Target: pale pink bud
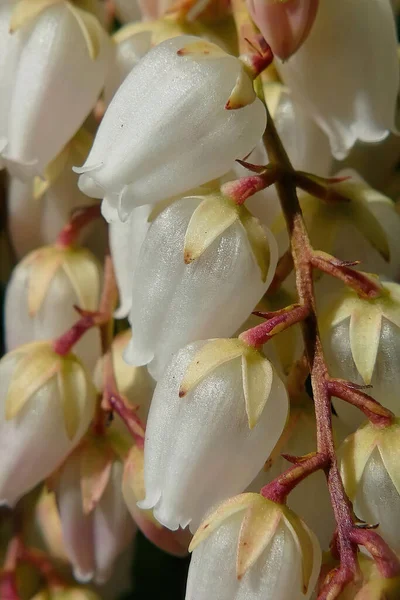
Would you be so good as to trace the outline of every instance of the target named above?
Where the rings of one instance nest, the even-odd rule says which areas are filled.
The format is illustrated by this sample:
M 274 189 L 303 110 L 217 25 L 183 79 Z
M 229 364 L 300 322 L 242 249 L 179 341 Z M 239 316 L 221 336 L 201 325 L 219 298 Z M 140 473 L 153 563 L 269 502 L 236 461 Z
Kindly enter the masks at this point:
M 287 59 L 297 51 L 308 35 L 315 18 L 318 6 L 318 0 L 247 0 L 248 7 L 251 15 L 262 34 L 272 49 L 275 55 L 284 60 Z

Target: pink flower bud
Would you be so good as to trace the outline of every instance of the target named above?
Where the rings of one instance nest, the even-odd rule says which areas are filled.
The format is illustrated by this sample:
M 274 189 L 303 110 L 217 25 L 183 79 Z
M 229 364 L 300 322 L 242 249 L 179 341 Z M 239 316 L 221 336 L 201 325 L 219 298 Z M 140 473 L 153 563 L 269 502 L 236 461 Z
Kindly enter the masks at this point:
M 288 58 L 297 51 L 308 35 L 315 18 L 318 6 L 318 0 L 247 0 L 248 7 L 251 15 L 262 34 L 272 49 L 275 55 L 284 60 Z

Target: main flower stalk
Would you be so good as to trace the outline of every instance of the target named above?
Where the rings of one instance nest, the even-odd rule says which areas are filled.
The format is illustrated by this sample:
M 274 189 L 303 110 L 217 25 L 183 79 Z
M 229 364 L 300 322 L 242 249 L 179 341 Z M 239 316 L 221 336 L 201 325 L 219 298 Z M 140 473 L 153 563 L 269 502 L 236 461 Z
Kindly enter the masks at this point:
M 309 367 L 314 400 L 317 428 L 317 452 L 318 460 L 314 459 L 316 468 L 323 466 L 326 476 L 337 527 L 335 539 L 337 550 L 341 560 L 341 565 L 331 576 L 320 592 L 319 600 L 331 600 L 337 597 L 346 584 L 356 578 L 359 570 L 357 558 L 356 527 L 354 523 L 351 503 L 346 495 L 339 471 L 333 436 L 331 404 L 332 386 L 324 356 L 318 326 L 313 281 L 313 270 L 315 266 L 315 253 L 310 243 L 296 191 L 296 178 L 295 173 L 275 128 L 272 118 L 268 114 L 268 122 L 264 137 L 264 142 L 270 161 L 282 168 L 281 176 L 276 183 L 276 187 L 285 219 L 289 236 L 300 306 L 304 307 L 305 316 L 301 323 L 306 355 Z M 393 560 L 392 552 L 381 541 L 377 543 L 387 555 L 387 562 L 392 565 L 392 576 L 399 568 L 398 562 Z M 390 415 L 386 414 L 387 423 L 390 422 Z M 371 290 L 371 294 L 376 294 L 377 290 Z M 366 538 L 370 532 L 365 531 Z

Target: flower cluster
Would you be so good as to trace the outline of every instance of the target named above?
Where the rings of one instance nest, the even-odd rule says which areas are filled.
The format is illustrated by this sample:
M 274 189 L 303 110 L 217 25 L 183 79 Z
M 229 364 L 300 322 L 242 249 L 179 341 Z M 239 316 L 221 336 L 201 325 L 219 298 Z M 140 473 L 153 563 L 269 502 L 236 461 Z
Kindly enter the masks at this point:
M 97 590 L 111 579 L 138 528 L 157 548 L 180 558 L 192 553 L 185 600 L 361 600 L 400 595 L 400 410 L 398 397 L 400 348 L 400 214 L 392 197 L 399 193 L 395 168 L 399 146 L 394 136 L 399 86 L 399 70 L 394 8 L 389 0 L 299 0 L 2 0 L 0 10 L 0 181 L 7 211 L 0 215 L 0 242 L 13 250 L 5 297 L 5 354 L 0 360 L 0 503 L 11 508 L 12 529 L 0 575 L 0 599 L 97 599 Z M 25 524 L 35 514 L 47 551 L 29 547 Z M 20 565 L 27 562 L 40 576 L 40 585 L 21 593 Z M 380 158 L 364 168 L 373 141 Z M 65 564 L 60 573 L 52 560 Z

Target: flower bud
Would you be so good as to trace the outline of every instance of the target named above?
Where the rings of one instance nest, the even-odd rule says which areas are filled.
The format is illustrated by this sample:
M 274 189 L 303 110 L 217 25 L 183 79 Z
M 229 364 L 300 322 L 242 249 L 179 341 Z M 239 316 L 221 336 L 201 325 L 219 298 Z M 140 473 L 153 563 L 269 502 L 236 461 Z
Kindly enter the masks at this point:
M 266 116 L 262 103 L 256 98 L 252 82 L 239 59 L 227 54 L 218 46 L 192 36 L 181 36 L 163 42 L 147 53 L 131 72 L 119 89 L 102 120 L 91 152 L 84 166 L 75 170 L 82 175 L 79 180 L 80 189 L 92 197 L 103 198 L 103 213 L 107 220 L 120 219 L 125 220 L 135 206 L 154 203 L 181 193 L 225 174 L 235 159 L 245 157 L 259 141 L 265 128 Z
M 294 513 L 284 506 L 276 504 L 257 494 L 248 493 L 232 498 L 220 506 L 204 520 L 192 541 L 190 548 L 193 552 L 189 572 L 186 596 L 186 600 L 207 600 L 212 597 L 221 600 L 230 600 L 234 598 L 245 598 L 251 600 L 308 600 L 313 592 L 317 579 L 321 562 L 321 552 L 315 536 L 301 520 Z
M 151 542 L 164 551 L 176 556 L 187 556 L 190 535 L 189 532 L 180 530 L 176 531 L 171 531 L 160 524 L 154 517 L 151 510 L 141 510 L 136 504 L 145 498 L 144 473 L 144 461 L 143 450 L 134 445 L 125 461 L 122 488 L 123 496 L 127 506 L 133 518 L 142 532 Z
M 272 0 L 247 0 L 249 11 L 254 21 L 276 56 L 283 60 L 287 60 L 296 52 L 306 39 L 310 31 L 316 15 L 318 7 L 318 0 L 286 0 L 282 1 Z
M 13 506 L 19 498 L 52 473 L 77 444 L 87 429 L 94 413 L 95 390 L 84 367 L 74 355 L 61 356 L 55 353 L 48 342 L 35 342 L 21 346 L 4 356 L 0 363 L 0 448 L 3 457 L 0 472 L 0 502 Z
M 81 582 L 87 582 L 93 579 L 98 584 L 104 583 L 111 575 L 114 563 L 117 557 L 132 539 L 135 530 L 135 526 L 123 500 L 121 489 L 123 466 L 119 460 L 113 460 L 107 449 L 98 444 L 88 447 L 84 446 L 76 451 L 64 464 L 56 477 L 55 488 L 66 552 L 73 568 L 75 578 Z
M 138 263 L 140 251 L 148 230 L 150 226 L 149 217 L 151 210 L 151 206 L 146 205 L 135 208 L 126 222 L 117 221 L 110 223 L 109 228 L 110 247 L 119 293 L 119 307 L 115 314 L 115 318 L 125 318 L 129 314 L 132 304 L 132 277 L 136 269 Z
M 12 38 L 16 38 L 19 48 L 18 60 L 7 64 L 4 76 L 6 81 L 10 78 L 6 71 L 12 71 L 12 85 L 8 84 L 5 92 L 10 98 L 7 114 L 7 127 L 4 135 L 6 143 L 2 157 L 11 174 L 23 179 L 35 175 L 42 175 L 46 166 L 73 136 L 93 107 L 104 83 L 110 52 L 110 44 L 105 33 L 94 16 L 66 1 L 40 2 L 29 0 L 19 0 L 14 3 L 9 25 Z
M 269 361 L 258 352 L 237 339 L 219 339 L 206 342 L 197 342 L 182 349 L 174 356 L 156 387 L 150 410 L 145 439 L 145 482 L 146 498 L 138 505 L 144 509 L 154 509 L 154 515 L 158 521 L 173 530 L 190 525 L 191 530 L 195 529 L 203 516 L 213 505 L 244 489 L 258 472 L 275 445 L 284 427 L 288 412 L 288 402 L 285 388 Z
M 298 456 L 304 456 L 314 452 L 317 447 L 316 432 L 316 422 L 314 412 L 308 407 L 301 406 L 301 408 L 292 410 L 288 423 L 271 455 L 260 472 L 248 488 L 248 491 L 257 492 L 286 470 L 290 466 L 283 455 Z M 335 528 L 335 521 L 325 476 L 321 470 L 309 476 L 291 491 L 287 501 L 289 508 L 301 517 L 316 535 L 322 549 L 328 550 Z M 339 444 L 345 437 L 349 430 L 333 415 L 333 424 L 335 440 Z
M 400 411 L 399 396 L 400 377 L 398 366 L 400 359 L 400 284 L 384 282 L 382 295 L 375 299 L 363 300 L 352 290 L 344 289 L 321 318 L 321 334 L 330 374 L 334 377 L 348 380 L 360 385 L 373 385 L 367 392 L 384 406 L 396 414 Z M 362 412 L 348 403 L 334 400 L 334 405 L 340 418 L 353 428 L 357 427 L 365 418 Z
M 379 524 L 378 532 L 397 554 L 400 550 L 400 541 L 398 533 L 400 525 L 400 480 L 398 467 L 400 459 L 400 424 L 398 419 L 391 427 L 379 428 L 368 423 L 347 438 L 339 450 L 342 477 L 347 494 L 354 505 L 354 511 L 358 518 L 371 525 Z
M 13 247 L 18 257 L 22 258 L 27 253 L 41 246 L 54 243 L 59 233 L 69 220 L 74 209 L 90 204 L 86 195 L 82 194 L 77 186 L 77 175 L 71 170 L 74 164 L 85 159 L 91 144 L 91 136 L 82 128 L 49 165 L 45 171 L 45 179 L 36 177 L 28 182 L 23 182 L 15 178 L 11 178 L 8 199 L 8 227 Z M 85 229 L 78 241 L 88 240 L 89 227 Z
M 128 329 L 115 337 L 112 343 L 112 356 L 114 372 L 118 391 L 133 406 L 138 406 L 137 414 L 142 421 L 146 422 L 155 385 L 155 382 L 148 372 L 147 367 L 136 367 L 128 366 L 123 358 L 123 354 L 131 337 L 131 331 Z M 103 390 L 103 363 L 104 359 L 100 358 L 96 366 L 94 374 L 94 382 L 98 390 Z
M 359 553 L 358 561 L 361 572 L 361 578 L 359 577 L 354 581 L 348 584 L 338 598 L 338 600 L 398 600 L 400 589 L 400 577 L 395 577 L 389 578 L 385 577 L 380 573 L 375 561 Z M 331 565 L 336 567 L 339 565 Z
M 124 356 L 130 364 L 143 365 L 153 360 L 150 373 L 157 379 L 174 352 L 189 342 L 209 337 L 226 336 L 233 334 L 248 316 L 267 289 L 274 273 L 277 257 L 275 242 L 269 231 L 263 228 L 244 206 L 238 207 L 225 197 L 211 195 L 207 197 L 193 197 L 181 199 L 163 211 L 151 225 L 141 249 L 138 265 L 133 277 L 132 306 L 130 316 L 133 338 Z
M 63 248 L 48 246 L 32 252 L 15 267 L 6 292 L 5 308 L 6 340 L 7 350 L 13 350 L 22 344 L 41 339 L 53 339 L 61 335 L 77 321 L 78 315 L 73 306 L 76 305 L 85 310 L 93 311 L 97 309 L 100 291 L 100 267 L 95 258 L 86 250 L 79 248 Z M 89 369 L 93 369 L 100 354 L 100 336 L 97 328 L 93 328 L 76 344 L 75 351 Z
M 395 114 L 399 82 L 396 29 L 390 0 L 371 0 L 366 11 L 364 0 L 356 0 L 349 4 L 348 0 L 338 0 L 334 2 L 321 1 L 311 32 L 301 48 L 285 63 L 278 62 L 277 66 L 284 83 L 292 90 L 294 98 L 328 135 L 335 158 L 343 159 L 358 139 L 365 142 L 378 142 L 385 138 L 390 130 L 395 131 Z M 276 3 L 288 7 L 294 2 Z

